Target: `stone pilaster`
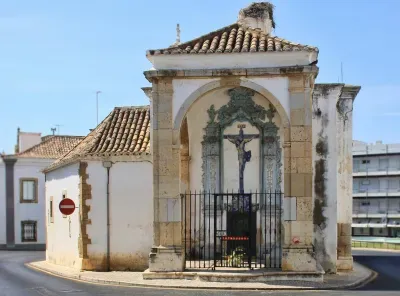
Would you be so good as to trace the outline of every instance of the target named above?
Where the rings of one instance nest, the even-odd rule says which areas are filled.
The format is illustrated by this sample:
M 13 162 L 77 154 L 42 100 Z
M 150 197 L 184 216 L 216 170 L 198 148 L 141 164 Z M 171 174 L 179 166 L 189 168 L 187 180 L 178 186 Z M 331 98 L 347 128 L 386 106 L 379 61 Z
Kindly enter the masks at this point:
M 296 221 L 285 221 L 284 226 L 285 237 L 283 250 L 282 267 L 284 271 L 317 271 L 317 266 L 316 261 L 313 255 L 312 247 L 313 239 L 313 225 L 312 220 L 313 214 L 312 191 L 312 175 L 313 171 L 311 150 L 312 144 L 311 103 L 311 91 L 313 78 L 303 74 L 295 75 L 289 77 L 290 108 L 290 128 L 288 137 L 289 141 L 284 144 L 284 167 L 285 197 L 295 197 L 297 205 L 296 210 Z
M 14 196 L 15 198 L 14 189 L 14 166 L 18 159 L 4 157 L 3 159 L 5 166 L 5 190 L 6 198 L 5 202 L 6 210 L 6 240 L 7 248 L 11 249 L 15 247 L 15 203 Z
M 173 93 L 172 78 L 161 78 L 153 79 L 151 108 L 152 116 L 152 134 L 153 180 L 154 220 L 154 244 L 149 257 L 149 263 L 150 271 L 182 271 L 184 264 L 184 257 L 182 245 L 181 202 L 180 195 L 180 179 L 179 175 L 180 167 L 180 146 L 173 143 L 173 139 L 174 133 L 172 119 L 172 105 Z
M 353 260 L 351 250 L 352 199 L 352 118 L 353 102 L 361 87 L 354 86 L 347 86 L 345 85 L 336 106 L 337 114 L 336 118 L 337 126 L 338 167 L 337 170 L 338 175 L 337 190 L 337 203 L 339 211 L 337 217 L 337 270 L 352 270 L 353 266 Z
M 81 270 L 89 270 L 93 269 L 88 254 L 88 244 L 91 244 L 91 240 L 88 235 L 87 230 L 87 225 L 91 225 L 91 221 L 88 216 L 90 210 L 90 206 L 86 204 L 86 200 L 92 199 L 91 192 L 91 185 L 86 182 L 89 177 L 87 173 L 87 169 L 88 163 L 84 162 L 80 162 L 79 165 L 79 207 L 80 231 L 78 239 L 78 244 L 79 256 L 81 263 Z
M 312 109 L 313 113 L 313 150 L 314 160 L 313 165 L 315 169 L 313 178 L 314 204 L 314 237 L 315 255 L 318 262 L 327 273 L 336 273 L 336 268 L 337 238 L 336 240 L 337 228 L 337 175 L 337 166 L 338 154 L 336 146 L 337 142 L 336 127 L 336 103 L 342 90 L 343 84 L 317 84 L 314 89 Z

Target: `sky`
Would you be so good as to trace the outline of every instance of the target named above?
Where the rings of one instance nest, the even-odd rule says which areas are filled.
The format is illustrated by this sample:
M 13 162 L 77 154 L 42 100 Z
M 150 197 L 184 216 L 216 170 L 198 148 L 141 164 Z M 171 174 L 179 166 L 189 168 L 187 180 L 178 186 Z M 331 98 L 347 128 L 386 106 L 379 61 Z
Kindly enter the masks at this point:
M 0 0 L 0 152 L 13 153 L 18 126 L 24 132 L 39 132 L 43 135 L 51 134 L 51 128 L 60 124 L 58 134 L 85 135 L 96 126 L 96 91 L 100 91 L 98 112 L 100 121 L 110 113 L 115 106 L 146 105 L 150 102 L 140 88 L 150 85 L 142 73 L 152 67 L 146 56 L 146 50 L 167 47 L 176 41 L 176 23 L 181 26 L 181 41 L 185 42 L 235 22 L 240 9 L 252 2 L 244 0 L 204 0 L 200 1 L 178 0 L 87 0 L 49 1 L 39 0 Z M 275 7 L 274 17 L 276 22 L 275 35 L 295 42 L 317 46 L 320 50 L 319 55 L 317 83 L 335 83 L 341 80 L 341 62 L 343 66 L 343 83 L 361 85 L 361 90 L 355 101 L 353 117 L 353 139 L 369 142 L 399 143 L 400 118 L 400 40 L 399 36 L 400 24 L 400 0 L 272 0 Z

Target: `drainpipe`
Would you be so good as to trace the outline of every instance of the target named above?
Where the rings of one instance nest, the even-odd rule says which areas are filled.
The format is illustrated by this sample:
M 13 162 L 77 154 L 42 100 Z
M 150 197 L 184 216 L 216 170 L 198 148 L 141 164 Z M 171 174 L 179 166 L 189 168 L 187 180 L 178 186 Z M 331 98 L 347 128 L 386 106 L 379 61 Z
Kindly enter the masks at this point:
M 110 191 L 109 187 L 110 181 L 110 169 L 112 166 L 112 162 L 110 161 L 103 161 L 103 167 L 107 169 L 107 188 L 106 192 L 107 198 L 106 196 L 107 219 L 106 217 L 107 225 L 107 247 L 106 266 L 106 271 L 110 271 L 110 199 L 109 201 Z

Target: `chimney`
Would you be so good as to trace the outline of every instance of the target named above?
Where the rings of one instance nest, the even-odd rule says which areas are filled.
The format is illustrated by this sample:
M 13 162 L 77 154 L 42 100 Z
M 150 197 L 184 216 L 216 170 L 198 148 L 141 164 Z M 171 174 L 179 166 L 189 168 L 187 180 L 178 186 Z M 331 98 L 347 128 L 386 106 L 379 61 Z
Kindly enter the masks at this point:
M 19 153 L 20 141 L 20 129 L 18 126 L 17 131 L 17 144 L 16 144 L 14 149 L 16 154 Z
M 18 130 L 18 152 L 16 153 L 21 153 L 34 146 L 40 143 L 41 143 L 42 139 L 41 137 L 41 133 L 39 133 L 21 132 L 22 131 Z
M 237 23 L 246 28 L 255 29 L 261 30 L 262 33 L 271 35 L 272 31 L 275 27 L 275 24 L 273 15 L 274 5 L 268 2 L 254 2 L 247 7 L 240 10 Z

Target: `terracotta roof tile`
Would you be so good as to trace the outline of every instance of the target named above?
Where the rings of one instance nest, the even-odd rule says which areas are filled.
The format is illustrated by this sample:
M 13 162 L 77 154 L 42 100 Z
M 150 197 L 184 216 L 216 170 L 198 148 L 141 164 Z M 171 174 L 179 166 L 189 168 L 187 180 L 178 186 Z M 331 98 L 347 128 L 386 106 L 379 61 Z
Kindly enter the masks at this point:
M 175 54 L 201 54 L 224 53 L 255 52 L 266 52 L 289 51 L 314 51 L 318 52 L 318 48 L 311 46 L 298 44 L 275 36 L 267 35 L 258 30 L 248 28 L 246 29 L 237 23 L 234 24 L 200 37 L 188 42 L 175 46 L 163 49 L 151 50 L 147 52 L 148 55 Z
M 150 155 L 150 113 L 149 106 L 144 106 L 140 107 L 117 107 L 92 131 L 73 149 L 68 153 L 53 163 L 52 165 L 44 170 L 49 171 L 55 168 L 66 164 L 86 156 L 106 156 L 137 155 Z
M 66 136 L 53 135 L 49 136 L 42 137 L 42 142 L 20 153 L 14 155 L 15 157 L 30 158 L 45 158 L 56 159 L 64 155 L 75 147 L 84 137 L 78 136 Z

